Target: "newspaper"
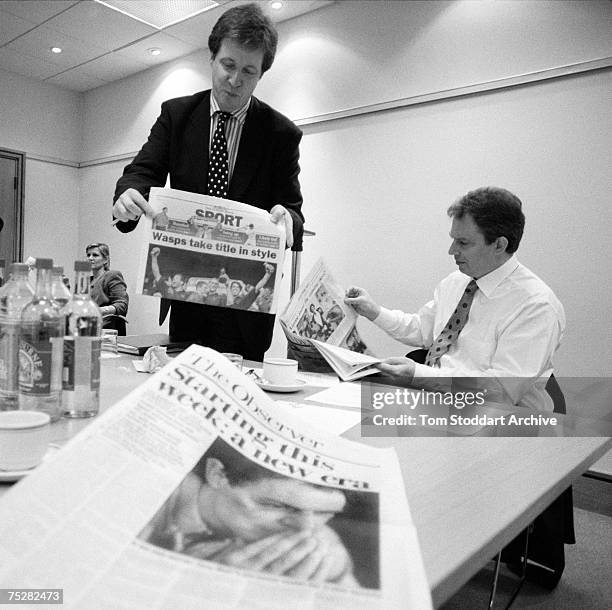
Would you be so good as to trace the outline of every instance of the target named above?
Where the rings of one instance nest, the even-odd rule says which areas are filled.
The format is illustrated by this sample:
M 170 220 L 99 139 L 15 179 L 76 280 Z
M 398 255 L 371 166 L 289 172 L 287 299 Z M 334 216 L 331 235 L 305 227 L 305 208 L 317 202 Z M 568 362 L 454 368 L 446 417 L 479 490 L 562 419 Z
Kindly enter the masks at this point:
M 370 354 L 370 351 L 360 336 L 356 327 L 357 315 L 353 309 L 344 303 L 344 290 L 337 284 L 323 259 L 319 259 L 294 294 L 279 319 L 280 323 L 288 342 L 288 354 L 300 362 L 302 370 L 323 372 L 332 370 L 329 365 L 310 340 L 314 340 L 341 347 L 356 352 Z
M 4 495 L 0 504 L 0 589 L 63 589 L 64 608 L 113 609 L 275 608 L 431 608 L 431 599 L 395 450 L 374 448 L 326 434 L 275 403 L 225 358 L 211 349 L 193 345 L 69 441 L 59 452 Z
M 330 365 L 333 370 L 342 381 L 353 381 L 372 374 L 376 374 L 380 372 L 376 366 L 383 360 L 363 353 L 351 351 L 340 347 L 331 345 L 312 339 L 313 344 Z
M 271 313 L 277 311 L 286 240 L 284 225 L 271 223 L 268 212 L 240 202 L 171 189 L 153 187 L 150 192 L 149 201 L 155 216 L 141 220 L 145 225 L 143 242 L 140 253 L 136 291 L 141 294 L 216 306 Z

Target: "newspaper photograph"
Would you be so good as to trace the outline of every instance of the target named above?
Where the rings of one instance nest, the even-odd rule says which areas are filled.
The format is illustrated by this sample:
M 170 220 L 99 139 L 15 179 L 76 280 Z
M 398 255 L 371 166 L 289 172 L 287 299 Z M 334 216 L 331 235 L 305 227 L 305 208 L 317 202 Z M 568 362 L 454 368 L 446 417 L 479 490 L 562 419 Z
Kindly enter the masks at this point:
M 337 284 L 323 259 L 319 259 L 294 294 L 279 319 L 280 324 L 288 343 L 288 357 L 296 359 L 300 364 L 301 370 L 312 372 L 331 372 L 331 368 L 312 340 L 345 348 L 351 351 L 367 354 L 372 354 L 360 336 L 356 327 L 357 315 L 352 308 L 344 303 L 344 290 Z
M 137 293 L 221 307 L 226 307 L 276 314 L 285 252 L 285 230 L 283 224 L 275 225 L 270 221 L 268 212 L 240 202 L 171 189 L 153 187 L 150 192 L 149 203 L 155 212 L 153 218 L 142 218 L 145 225 L 144 238 L 140 253 L 137 281 Z
M 65 608 L 288 608 L 333 608 L 355 605 L 361 608 L 431 608 L 431 598 L 395 450 L 374 448 L 327 434 L 272 400 L 222 355 L 196 344 L 178 356 L 67 443 L 56 456 L 6 493 L 0 506 L 0 588 L 62 589 Z
M 351 350 L 365 352 L 367 348 L 361 339 L 356 329 L 357 315 L 352 308 L 344 303 L 344 290 L 337 284 L 322 258 L 315 263 L 308 275 L 295 292 L 280 318 L 284 328 L 303 339 L 314 339 L 319 341 L 341 346 Z

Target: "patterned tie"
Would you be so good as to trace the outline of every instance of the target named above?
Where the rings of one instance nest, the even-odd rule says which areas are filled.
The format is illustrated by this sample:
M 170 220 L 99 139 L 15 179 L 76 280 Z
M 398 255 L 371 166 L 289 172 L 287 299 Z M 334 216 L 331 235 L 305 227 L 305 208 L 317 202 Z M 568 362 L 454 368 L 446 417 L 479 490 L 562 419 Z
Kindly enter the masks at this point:
M 219 111 L 217 113 L 217 126 L 213 136 L 211 151 L 209 162 L 209 168 L 207 182 L 207 189 L 209 195 L 226 198 L 228 193 L 229 177 L 229 167 L 228 160 L 227 143 L 225 135 L 225 126 L 227 119 L 231 117 L 230 113 Z
M 457 340 L 458 336 L 467 322 L 471 305 L 478 287 L 476 282 L 473 278 L 466 288 L 456 308 L 438 337 L 429 350 L 425 362 L 426 366 L 435 366 L 443 355 L 448 352 L 451 345 Z

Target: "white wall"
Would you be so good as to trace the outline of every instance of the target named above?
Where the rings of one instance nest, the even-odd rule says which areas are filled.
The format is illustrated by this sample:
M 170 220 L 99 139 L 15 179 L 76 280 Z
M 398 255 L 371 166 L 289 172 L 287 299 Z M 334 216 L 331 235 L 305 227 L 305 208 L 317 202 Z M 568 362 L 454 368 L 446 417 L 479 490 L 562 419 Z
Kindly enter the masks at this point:
M 373 118 L 366 116 L 306 127 L 303 147 L 305 198 L 309 203 L 308 222 L 318 233 L 303 255 L 304 266 L 308 269 L 320 254 L 324 256 L 342 285 L 356 284 L 366 287 L 375 298 L 391 307 L 414 311 L 431 297 L 436 281 L 456 268 L 447 251 L 449 245 L 447 207 L 453 200 L 474 187 L 491 184 L 507 187 L 523 199 L 527 223 L 518 258 L 548 282 L 565 305 L 569 328 L 557 361 L 560 374 L 609 375 L 612 355 L 607 332 L 602 333 L 612 300 L 608 245 L 612 221 L 610 205 L 610 146 L 612 131 L 609 98 L 612 83 L 611 71 L 494 93 L 397 110 Z M 359 326 L 377 353 L 403 354 L 407 351 L 365 322 Z M 346 151 L 353 151 L 339 171 L 335 159 L 346 157 Z
M 466 190 L 485 184 L 497 184 L 514 190 L 524 201 L 528 222 L 520 258 L 552 285 L 566 306 L 569 330 L 558 360 L 561 374 L 609 374 L 612 349 L 603 331 L 612 290 L 605 276 L 610 261 L 605 251 L 610 231 L 610 149 L 612 122 L 609 104 L 610 69 L 524 86 L 319 123 L 315 117 L 486 82 L 612 56 L 612 2 L 347 2 L 343 1 L 279 25 L 280 45 L 275 65 L 258 86 L 257 95 L 304 125 L 301 165 L 307 224 L 318 236 L 307 241 L 302 270 L 303 276 L 319 255 L 325 256 L 341 284 L 361 283 L 387 304 L 412 310 L 430 297 L 434 282 L 453 268 L 446 251 L 448 244 L 446 206 Z M 25 151 L 33 157 L 26 166 L 26 254 L 50 254 L 68 266 L 89 241 L 106 240 L 111 246 L 113 265 L 135 282 L 134 235 L 123 235 L 110 226 L 110 207 L 114 184 L 129 156 L 141 147 L 164 99 L 209 87 L 208 54 L 201 52 L 81 95 L 0 71 L 0 146 Z M 134 295 L 130 312 L 131 332 L 156 331 L 157 307 L 152 300 Z M 401 348 L 364 323 L 361 328 L 377 352 L 403 353 Z M 46 157 L 91 165 L 81 169 L 45 162 Z
M 341 2 L 279 25 L 280 47 L 274 67 L 258 85 L 257 95 L 304 125 L 301 159 L 307 226 L 318 233 L 305 244 L 302 275 L 321 254 L 326 258 L 341 284 L 361 283 L 384 303 L 411 311 L 430 297 L 435 282 L 454 268 L 446 252 L 448 245 L 446 207 L 466 190 L 490 183 L 510 188 L 524 200 L 528 224 L 519 257 L 553 287 L 566 306 L 569 330 L 558 360 L 560 374 L 609 374 L 612 349 L 601 330 L 612 289 L 601 276 L 609 261 L 605 249 L 612 222 L 609 203 L 612 124 L 609 103 L 611 72 L 605 70 L 475 95 L 317 123 L 320 116 L 594 60 L 612 56 L 612 3 L 606 2 L 368 2 Z M 164 99 L 194 92 L 210 85 L 207 54 L 202 52 L 85 94 L 84 161 L 136 152 L 143 143 Z M 136 273 L 131 238 L 109 228 L 106 211 L 122 162 L 88 168 L 82 175 L 82 183 L 97 208 L 93 215 L 83 206 L 80 220 L 82 240 L 107 238 L 113 249 L 114 263 L 132 279 Z M 156 329 L 156 309 L 142 296 L 131 312 L 139 331 Z M 405 350 L 366 323 L 359 325 L 376 352 L 401 353 Z
M 469 1 L 342 1 L 282 24 L 280 28 L 280 49 L 273 68 L 261 81 L 257 93 L 287 115 L 296 119 L 444 90 L 609 56 L 612 50 L 612 9 L 610 2 L 521 0 Z
M 0 147 L 25 152 L 24 238 L 23 247 L 24 256 L 50 257 L 70 271 L 77 254 L 78 234 L 77 222 L 79 203 L 79 173 L 77 165 L 81 157 L 82 109 L 82 95 L 11 73 L 0 70 Z

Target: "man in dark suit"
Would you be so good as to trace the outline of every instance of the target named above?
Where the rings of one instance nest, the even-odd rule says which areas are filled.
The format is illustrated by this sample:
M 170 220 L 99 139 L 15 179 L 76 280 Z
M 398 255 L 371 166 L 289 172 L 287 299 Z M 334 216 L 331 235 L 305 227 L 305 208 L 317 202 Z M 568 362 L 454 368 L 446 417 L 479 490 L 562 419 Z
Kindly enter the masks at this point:
M 171 188 L 211 195 L 209 163 L 214 134 L 222 117 L 225 122 L 229 176 L 226 197 L 269 211 L 271 222 L 285 224 L 288 248 L 302 250 L 303 218 L 301 210 L 302 200 L 299 182 L 299 145 L 302 133 L 290 120 L 251 95 L 263 73 L 271 67 L 276 50 L 277 36 L 276 29 L 256 4 L 247 4 L 227 10 L 215 24 L 208 41 L 211 54 L 212 90 L 166 101 L 147 141 L 117 183 L 113 211 L 119 231 L 128 232 L 134 229 L 140 216 L 153 214 L 147 200 L 151 186 L 163 187 L 169 174 Z M 177 340 L 190 340 L 221 351 L 241 353 L 247 359 L 261 360 L 271 341 L 274 315 L 176 301 L 172 301 L 170 316 L 170 335 Z M 160 325 L 165 318 L 171 302 L 163 300 L 160 311 Z

